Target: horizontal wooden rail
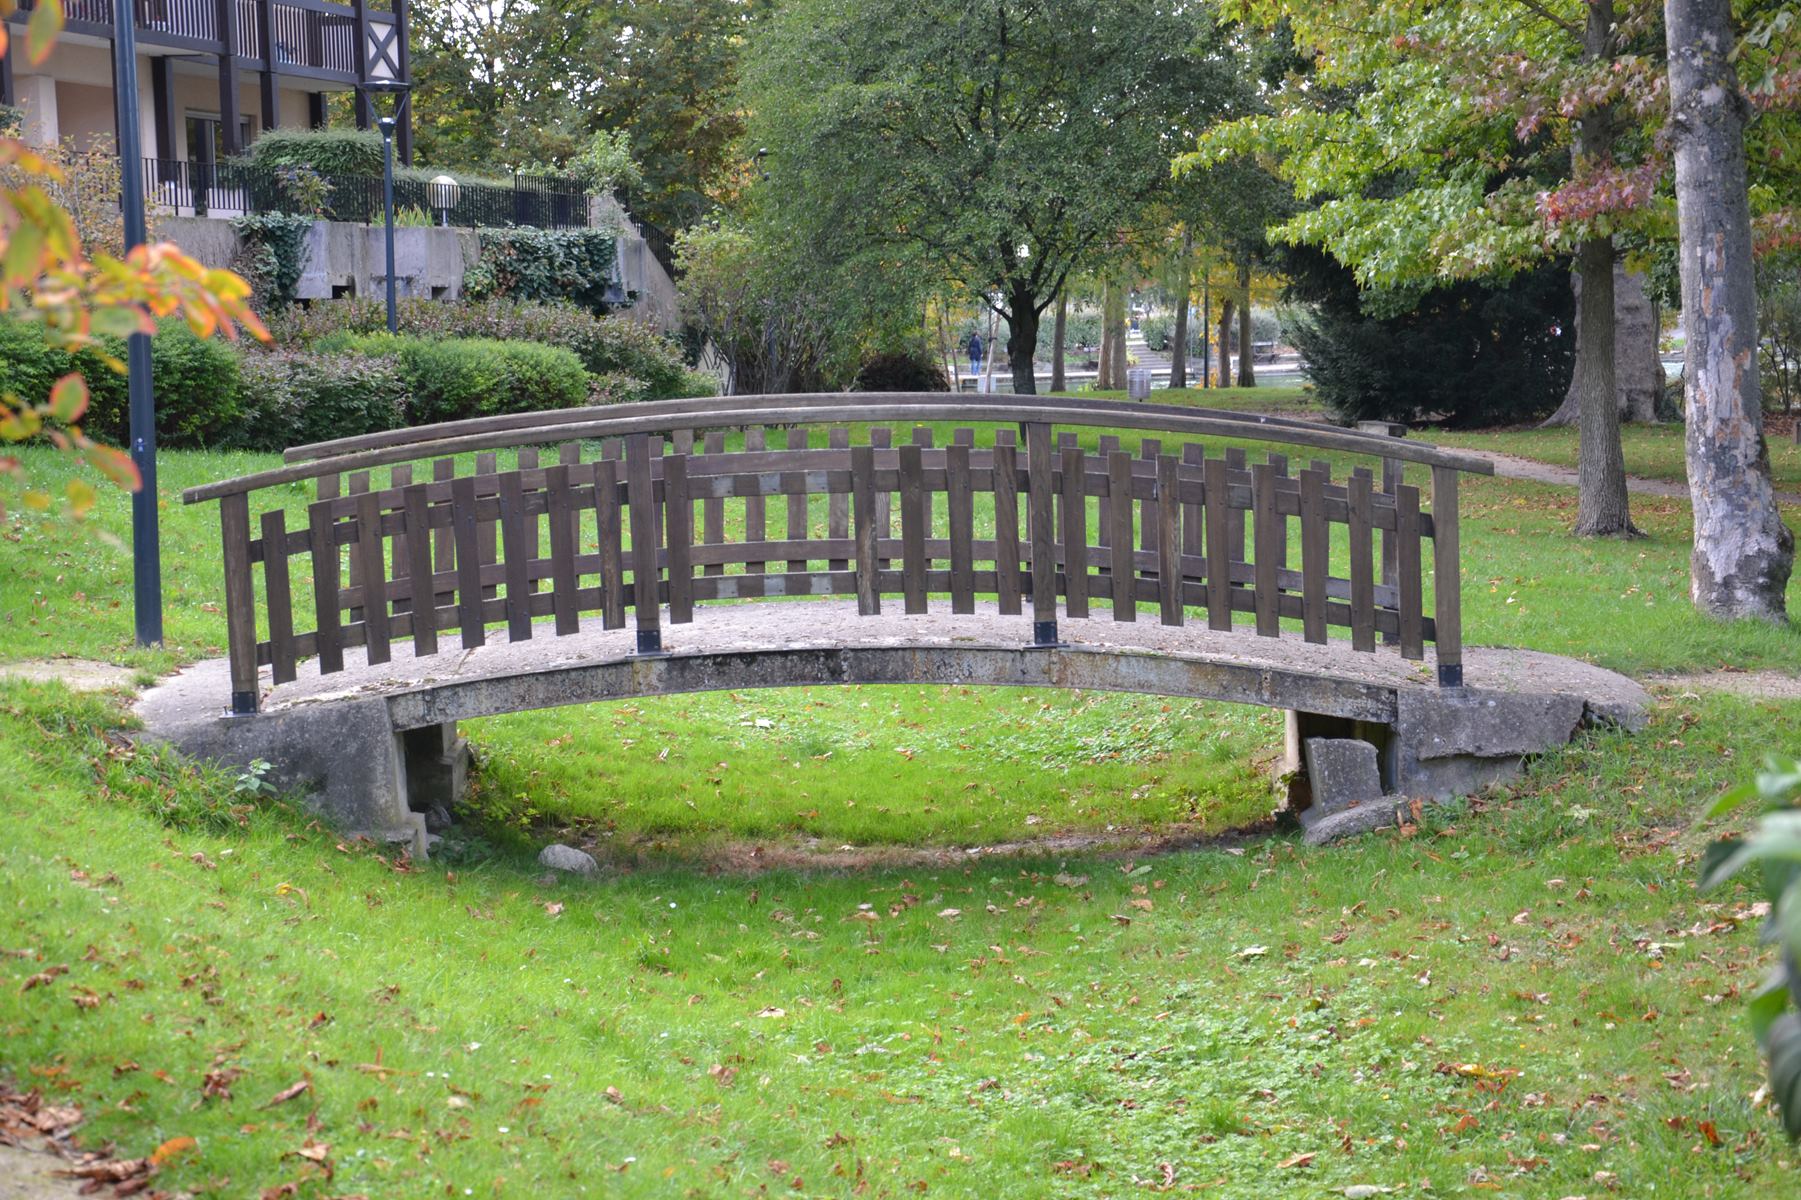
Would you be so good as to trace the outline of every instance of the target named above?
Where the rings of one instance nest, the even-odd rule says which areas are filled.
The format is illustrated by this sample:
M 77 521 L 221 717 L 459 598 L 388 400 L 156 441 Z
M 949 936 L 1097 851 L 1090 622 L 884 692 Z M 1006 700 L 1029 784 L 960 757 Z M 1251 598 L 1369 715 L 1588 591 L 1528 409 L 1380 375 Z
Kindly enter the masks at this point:
M 868 615 L 896 600 L 911 614 L 947 600 L 952 614 L 973 613 L 979 598 L 1031 621 L 1031 644 L 1056 644 L 1059 616 L 1090 617 L 1101 604 L 1112 620 L 1230 628 L 1241 618 L 1259 635 L 1326 642 L 1330 628 L 1348 629 L 1352 651 L 1373 651 L 1380 639 L 1418 660 L 1432 641 L 1441 684 L 1461 682 L 1456 486 L 1461 457 L 1391 438 L 1294 425 L 1267 425 L 1147 405 L 952 402 L 938 396 L 854 405 L 837 396 L 809 405 L 675 402 L 546 428 L 492 430 L 371 446 L 348 439 L 337 453 L 187 493 L 187 500 L 219 498 L 234 710 L 256 711 L 259 664 L 279 683 L 296 678 L 301 659 L 316 658 L 322 674 L 343 670 L 348 646 L 379 665 L 405 640 L 419 656 L 437 653 L 439 633 L 455 630 L 466 649 L 503 630 L 510 641 L 577 632 L 586 617 L 613 629 L 634 623 L 640 652 L 658 652 L 665 627 L 693 621 L 696 604 L 763 597 L 846 596 Z M 1280 450 L 1255 463 L 1236 445 L 1214 458 L 1199 441 L 1168 447 L 1150 435 L 1130 454 L 1110 432 L 1088 451 L 1069 426 L 1263 440 L 1376 455 L 1382 466 L 1335 478 L 1327 461 L 1292 467 Z M 315 479 L 316 497 L 293 527 L 281 506 L 252 517 L 248 498 L 258 488 Z M 880 421 L 977 420 L 1000 428 L 957 428 L 943 447 L 924 424 L 901 434 Z M 1431 466 L 1431 511 L 1405 476 L 1408 460 Z M 719 426 L 746 426 L 742 449 L 726 452 Z M 502 471 L 495 446 L 517 445 L 517 464 Z M 866 444 L 854 445 L 845 424 L 871 424 Z M 764 424 L 794 424 L 772 449 Z M 539 444 L 557 441 L 556 462 L 540 462 Z M 473 451 L 472 474 L 447 455 Z

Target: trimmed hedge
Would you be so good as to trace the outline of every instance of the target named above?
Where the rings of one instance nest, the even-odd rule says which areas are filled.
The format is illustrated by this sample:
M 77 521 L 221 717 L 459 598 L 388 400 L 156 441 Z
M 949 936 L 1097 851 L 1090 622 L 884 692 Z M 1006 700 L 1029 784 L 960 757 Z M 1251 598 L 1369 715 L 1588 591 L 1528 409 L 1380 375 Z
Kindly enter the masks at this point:
M 271 168 L 286 165 L 306 167 L 322 175 L 381 177 L 383 170 L 383 148 L 381 136 L 373 130 L 338 129 L 309 130 L 299 129 L 276 129 L 263 132 L 247 148 L 247 160 L 257 166 Z
M 352 353 L 316 353 L 304 351 L 275 351 L 245 355 L 242 366 L 242 410 L 240 422 L 227 441 L 240 449 L 276 451 L 295 445 L 398 428 L 408 423 L 410 392 L 408 383 L 396 358 Z
M 594 229 L 544 229 L 523 227 L 480 229 L 480 256 L 466 276 L 465 285 L 471 297 L 547 302 L 566 301 L 599 315 L 608 311 L 606 294 L 618 244 L 613 232 Z
M 641 324 L 619 316 L 600 317 L 567 303 L 541 304 L 503 300 L 443 302 L 418 297 L 400 300 L 398 315 L 402 334 L 430 338 L 473 337 L 535 342 L 570 350 L 593 375 L 606 377 L 608 398 L 620 402 L 713 394 L 718 388 L 712 377 L 687 370 L 675 343 Z M 302 349 L 340 332 L 375 333 L 385 329 L 385 305 L 372 298 L 351 298 L 286 309 L 269 322 L 278 344 Z
M 574 407 L 588 403 L 589 378 L 578 357 L 565 349 L 529 342 L 480 338 L 438 339 L 380 334 L 360 335 L 346 334 L 322 340 L 319 350 L 389 357 L 396 362 L 410 394 L 408 424 L 426 424 L 483 416 Z

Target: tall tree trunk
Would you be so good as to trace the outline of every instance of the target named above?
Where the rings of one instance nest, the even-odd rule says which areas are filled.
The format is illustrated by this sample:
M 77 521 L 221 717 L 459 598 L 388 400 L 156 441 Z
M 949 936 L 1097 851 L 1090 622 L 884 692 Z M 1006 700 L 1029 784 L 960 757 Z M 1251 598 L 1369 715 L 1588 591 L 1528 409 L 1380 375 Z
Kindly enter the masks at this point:
M 1201 384 L 1204 389 L 1210 387 L 1212 374 L 1210 351 L 1211 326 L 1210 283 L 1207 274 L 1203 272 L 1202 288 L 1203 294 L 1202 318 L 1199 326 L 1201 359 Z
M 1168 383 L 1169 389 L 1184 389 L 1187 385 L 1187 343 L 1189 312 L 1189 296 L 1192 280 L 1192 232 L 1184 228 L 1177 291 L 1177 310 L 1174 325 L 1170 372 Z
M 1103 348 L 1100 376 L 1097 380 L 1097 387 L 1102 390 L 1126 390 L 1126 291 L 1117 282 L 1109 280 L 1106 286 L 1103 303 Z
M 1645 290 L 1644 275 L 1628 270 L 1616 260 L 1614 275 L 1614 320 L 1613 329 L 1616 396 L 1623 422 L 1655 423 L 1664 379 L 1658 348 L 1658 312 Z M 1542 423 L 1543 427 L 1573 426 L 1579 422 L 1580 392 L 1574 375 L 1565 397 L 1556 412 Z M 1578 305 L 1574 331 L 1579 354 L 1584 336 L 1581 314 L 1582 275 L 1572 271 L 1572 288 Z
M 1238 387 L 1255 387 L 1254 355 L 1252 337 L 1252 313 L 1250 299 L 1250 268 L 1248 264 L 1239 268 L 1239 283 L 1245 294 L 1239 312 L 1239 370 Z
M 1233 386 L 1231 374 L 1230 353 L 1231 332 L 1235 308 L 1234 301 L 1228 298 L 1222 298 L 1217 332 L 1218 386 L 1222 388 L 1229 388 Z
M 1066 335 L 1068 300 L 1066 291 L 1059 291 L 1056 305 L 1053 332 L 1054 343 L 1050 387 L 1051 393 L 1057 393 L 1067 390 L 1064 342 Z
M 1036 306 L 1036 297 L 1028 285 L 1016 284 L 1010 298 L 1008 351 L 1011 365 L 1014 394 L 1036 395 L 1035 352 L 1042 311 Z
M 1730 0 L 1664 0 L 1674 131 L 1683 318 L 1686 336 L 1686 454 L 1694 521 L 1690 595 L 1697 607 L 1715 616 L 1786 622 L 1785 593 L 1793 565 L 1794 535 L 1782 522 L 1775 499 L 1762 424 L 1756 308 L 1743 133 L 1747 109 L 1731 59 L 1733 44 Z
M 1579 407 L 1578 510 L 1575 532 L 1582 536 L 1637 535 L 1630 518 L 1621 441 L 1615 367 L 1615 325 L 1614 268 L 1617 256 L 1611 237 L 1594 237 L 1580 244 L 1576 258 L 1581 278 L 1580 322 L 1584 335 L 1579 339 L 1574 374 Z M 1611 158 L 1614 138 L 1611 111 L 1601 106 L 1583 115 L 1578 122 L 1571 159 L 1577 172 Z M 1613 0 L 1588 0 L 1584 38 L 1584 58 L 1594 63 L 1613 58 Z
M 1110 376 L 1110 366 L 1112 343 L 1108 318 L 1112 305 L 1112 282 L 1104 278 L 1102 282 L 1100 336 L 1096 354 L 1097 372 L 1093 387 L 1097 390 L 1104 390 L 1107 386 L 1107 381 Z

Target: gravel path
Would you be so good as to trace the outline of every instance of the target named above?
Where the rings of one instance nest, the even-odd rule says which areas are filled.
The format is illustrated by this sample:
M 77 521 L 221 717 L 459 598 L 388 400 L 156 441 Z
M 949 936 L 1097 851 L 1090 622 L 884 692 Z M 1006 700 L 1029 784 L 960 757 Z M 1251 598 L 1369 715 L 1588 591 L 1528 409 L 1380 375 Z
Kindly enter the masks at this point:
M 1577 487 L 1579 482 L 1578 472 L 1571 468 L 1493 451 L 1460 447 L 1458 452 L 1484 458 L 1494 463 L 1497 476 L 1559 486 Z M 1629 493 L 1688 500 L 1689 492 L 1687 483 L 1628 476 L 1627 485 Z M 1777 491 L 1778 503 L 1801 505 L 1801 493 Z

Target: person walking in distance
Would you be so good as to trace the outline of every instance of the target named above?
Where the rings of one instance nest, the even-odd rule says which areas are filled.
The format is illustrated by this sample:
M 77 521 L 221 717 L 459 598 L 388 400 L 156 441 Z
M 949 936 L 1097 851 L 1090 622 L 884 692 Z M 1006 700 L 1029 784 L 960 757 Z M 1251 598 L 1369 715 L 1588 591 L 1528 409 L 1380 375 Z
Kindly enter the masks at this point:
M 977 386 L 979 391 L 984 352 L 984 346 L 978 332 L 972 332 L 967 343 L 967 352 L 970 362 L 970 374 L 978 381 Z

